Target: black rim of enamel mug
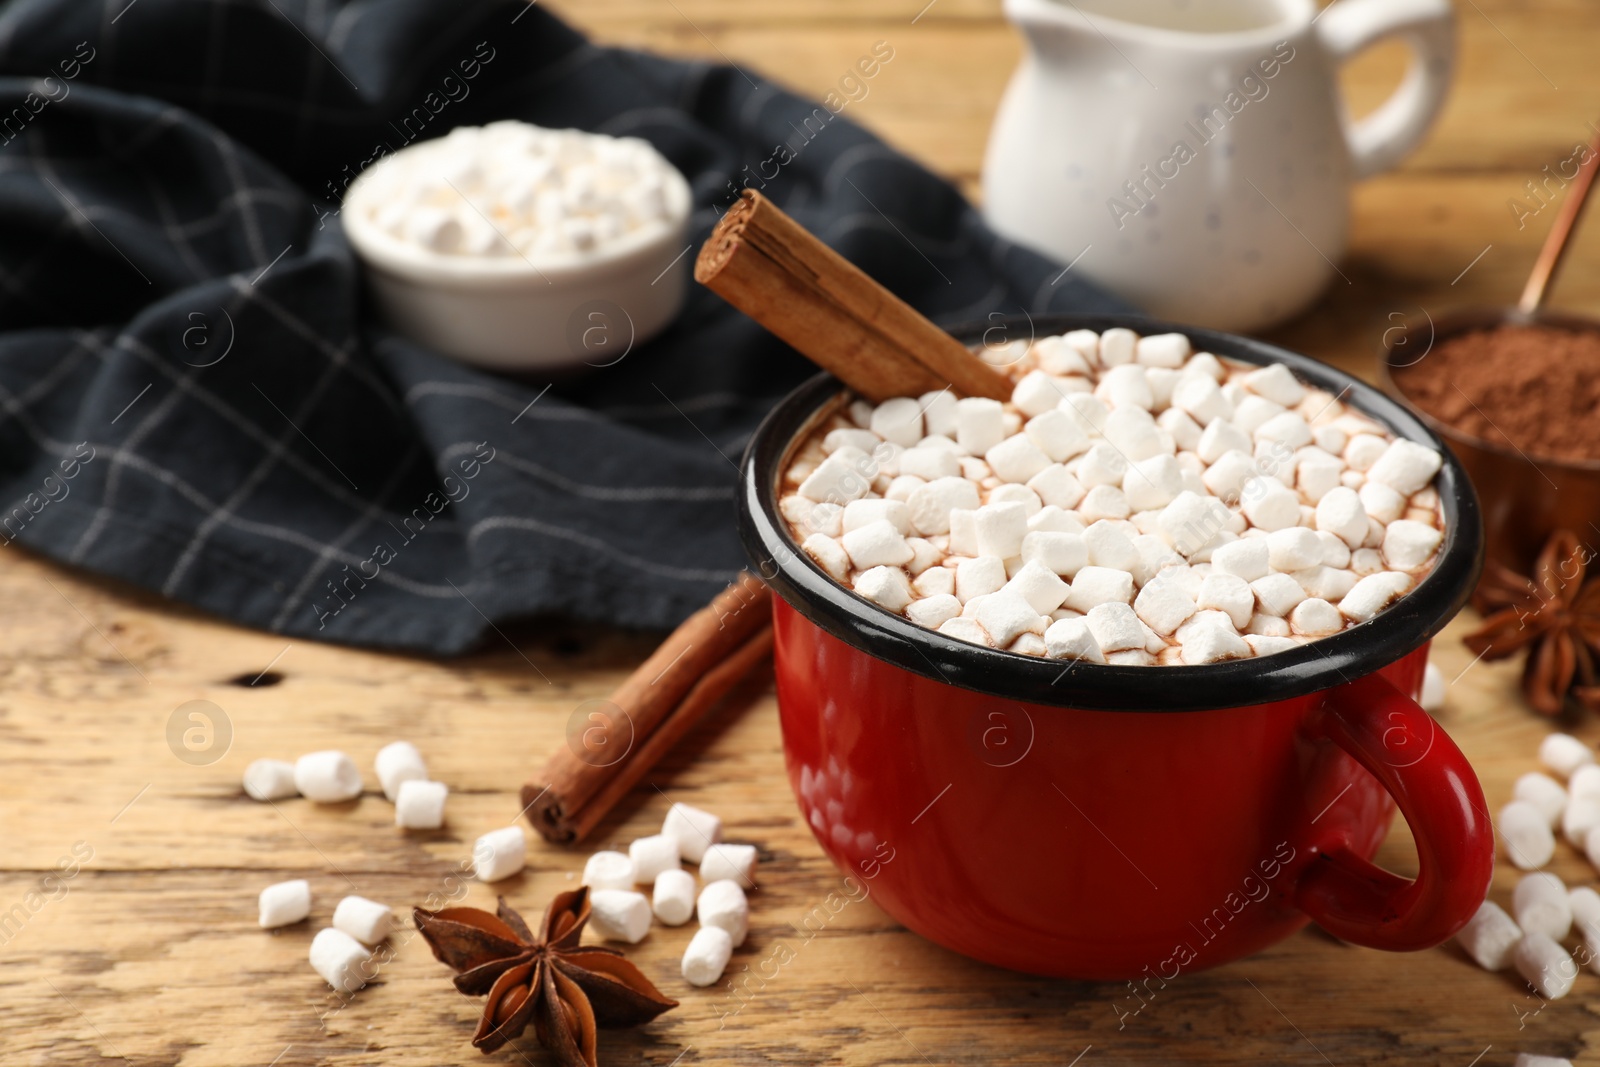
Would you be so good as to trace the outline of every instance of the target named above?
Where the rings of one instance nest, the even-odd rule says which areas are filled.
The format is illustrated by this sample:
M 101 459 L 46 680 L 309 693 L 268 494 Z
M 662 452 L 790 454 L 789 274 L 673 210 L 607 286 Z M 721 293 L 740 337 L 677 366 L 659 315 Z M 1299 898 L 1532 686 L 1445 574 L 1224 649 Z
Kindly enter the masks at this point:
M 752 566 L 787 603 L 826 632 L 869 655 L 925 677 L 998 698 L 1034 704 L 1109 711 L 1180 712 L 1265 704 L 1329 689 L 1397 661 L 1437 634 L 1466 603 L 1484 565 L 1480 506 L 1464 470 L 1443 442 L 1416 416 L 1377 389 L 1314 359 L 1248 338 L 1131 315 L 1053 315 L 1034 318 L 1008 317 L 950 331 L 973 344 L 986 335 L 1043 337 L 1078 329 L 1130 328 L 1144 335 L 1172 332 L 1187 334 L 1196 349 L 1258 365 L 1281 361 L 1301 379 L 1341 398 L 1348 407 L 1374 418 L 1399 435 L 1439 450 L 1444 461 L 1434 483 L 1441 497 L 1446 529 L 1437 564 L 1421 583 L 1394 605 L 1363 624 L 1274 655 L 1195 666 L 1121 666 L 1048 659 L 974 645 L 921 627 L 874 604 L 835 581 L 797 546 L 778 510 L 779 466 L 816 411 L 845 388 L 834 376 L 822 373 L 798 387 L 767 416 L 748 445 L 741 464 L 740 535 Z

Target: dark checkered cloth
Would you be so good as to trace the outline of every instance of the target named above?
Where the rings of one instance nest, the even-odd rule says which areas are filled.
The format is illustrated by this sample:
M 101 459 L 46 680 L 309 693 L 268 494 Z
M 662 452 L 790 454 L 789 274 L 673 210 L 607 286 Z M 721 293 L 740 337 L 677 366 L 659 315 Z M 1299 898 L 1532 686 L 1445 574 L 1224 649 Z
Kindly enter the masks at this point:
M 356 263 L 338 225 L 337 206 L 348 181 L 376 156 L 457 126 L 508 118 L 648 139 L 692 181 L 696 246 L 750 174 L 778 172 L 765 192 L 847 257 L 946 324 L 1001 311 L 1118 307 L 1044 259 L 996 239 L 954 189 L 851 123 L 844 95 L 823 111 L 747 70 L 598 47 L 522 0 L 13 0 L 0 8 L 0 495 L 5 539 L 236 620 L 290 635 L 450 654 L 474 645 L 494 620 L 545 613 L 640 626 L 669 626 L 706 601 L 742 566 L 734 524 L 735 461 L 762 413 L 814 368 L 710 293 L 696 289 L 674 327 L 613 366 L 572 380 L 512 379 L 460 366 L 381 330 L 366 312 Z M 771 162 L 780 143 L 795 157 L 779 168 Z M 892 56 L 874 77 L 897 77 Z

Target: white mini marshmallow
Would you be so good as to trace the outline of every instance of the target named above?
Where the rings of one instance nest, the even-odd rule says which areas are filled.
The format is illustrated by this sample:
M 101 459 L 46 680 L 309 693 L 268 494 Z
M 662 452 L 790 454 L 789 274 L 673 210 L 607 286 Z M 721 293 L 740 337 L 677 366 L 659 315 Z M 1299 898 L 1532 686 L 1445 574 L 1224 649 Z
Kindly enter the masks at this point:
M 1386 571 L 1360 578 L 1347 595 L 1339 601 L 1339 609 L 1349 618 L 1357 622 L 1365 622 L 1409 590 L 1413 583 L 1409 575 L 1402 572 Z
M 688 921 L 694 911 L 696 891 L 695 877 L 681 868 L 670 868 L 660 873 L 655 880 L 652 893 L 652 910 L 656 918 L 666 926 L 678 926 Z
M 1207 464 L 1215 464 L 1228 452 L 1249 453 L 1253 446 L 1250 438 L 1222 415 L 1203 423 L 1205 428 L 1195 449 L 1200 459 Z M 1175 403 L 1177 395 L 1175 390 Z
M 1035 416 L 1055 408 L 1063 394 L 1063 390 L 1051 375 L 1041 370 L 1032 370 L 1022 377 L 1014 388 L 1011 397 L 1011 404 L 1026 416 Z
M 998 592 L 974 599 L 972 615 L 989 636 L 995 647 L 1007 647 L 1024 633 L 1043 633 L 1048 621 L 1019 593 L 1004 589 Z
M 1571 927 L 1573 917 L 1567 888 L 1558 876 L 1547 872 L 1536 872 L 1521 877 L 1513 893 L 1512 913 L 1518 926 L 1526 933 L 1538 932 L 1558 941 L 1566 937 Z
M 337 993 L 352 993 L 362 988 L 367 982 L 371 965 L 371 952 L 347 932 L 330 927 L 319 931 L 312 940 L 309 950 L 309 961 L 313 967 Z
M 727 879 L 734 881 L 743 887 L 752 888 L 755 884 L 754 877 L 758 856 L 757 848 L 753 845 L 720 843 L 708 848 L 699 864 L 700 878 L 707 883 Z
M 1312 433 L 1304 418 L 1296 412 L 1285 411 L 1266 420 L 1254 432 L 1254 439 L 1259 442 L 1272 442 L 1290 450 L 1299 449 L 1312 443 Z
M 1080 569 L 1088 564 L 1088 549 L 1081 534 L 1041 530 L 1028 533 L 1023 540 L 1021 557 L 1024 562 L 1037 562 L 1056 574 L 1069 578 L 1073 577 Z
M 1305 597 L 1304 589 L 1292 576 L 1280 573 L 1273 573 L 1249 583 L 1256 598 L 1260 613 L 1286 618 Z
M 1052 459 L 1034 444 L 1026 434 L 1020 433 L 1007 438 L 988 450 L 984 457 L 994 474 L 1003 481 L 1013 483 L 1025 483 L 1051 465 Z
M 1600 826 L 1600 799 L 1592 796 L 1569 796 L 1568 804 L 1562 815 L 1561 824 L 1563 835 L 1576 847 L 1580 849 L 1585 848 L 1589 834 L 1595 828 Z
M 1513 951 L 1522 936 L 1522 931 L 1506 912 L 1493 902 L 1484 901 L 1473 917 L 1456 935 L 1456 940 L 1473 960 L 1482 968 L 1491 972 L 1503 970 L 1510 965 Z
M 1573 1067 L 1572 1062 L 1565 1058 L 1524 1053 L 1518 1053 L 1512 1067 Z
M 947 476 L 932 480 L 912 493 L 908 501 L 911 525 L 916 532 L 925 535 L 933 535 L 951 532 L 952 512 L 957 510 L 974 511 L 979 507 L 980 498 L 977 486 L 963 478 L 956 476 Z
M 445 783 L 413 779 L 400 783 L 395 802 L 395 820 L 397 827 L 416 830 L 438 829 L 443 825 L 445 808 L 449 790 Z
M 1274 477 L 1262 475 L 1248 479 L 1240 490 L 1242 511 L 1252 525 L 1269 532 L 1298 525 L 1300 517 L 1300 507 L 1298 495 Z
M 1192 352 L 1189 337 L 1180 333 L 1168 333 L 1139 338 L 1135 346 L 1135 359 L 1140 364 L 1153 367 L 1174 368 L 1182 367 Z
M 615 850 L 605 850 L 592 854 L 586 861 L 580 884 L 596 889 L 632 889 L 636 882 L 644 880 L 636 877 L 634 864 L 629 855 Z
M 258 897 L 259 925 L 265 929 L 277 928 L 302 921 L 309 915 L 311 904 L 311 893 L 308 881 L 301 878 L 273 884 L 263 889 Z
M 911 533 L 910 510 L 906 503 L 882 498 L 866 498 L 848 503 L 843 510 L 841 526 L 842 532 L 848 533 L 881 520 L 888 521 L 902 536 Z
M 1074 577 L 1065 605 L 1085 614 L 1099 604 L 1116 602 L 1125 604 L 1131 602 L 1133 595 L 1133 577 L 1124 571 L 1086 565 Z
M 1006 437 L 1004 425 L 1004 409 L 999 401 L 980 397 L 969 397 L 958 400 L 956 408 L 956 441 L 968 455 L 982 455 Z
M 811 533 L 801 543 L 802 550 L 832 577 L 841 582 L 848 579 L 851 566 L 851 562 L 848 554 L 838 540 L 821 533 Z
M 1269 655 L 1299 647 L 1299 641 L 1288 637 L 1251 634 L 1245 634 L 1244 639 L 1256 656 Z
M 476 840 L 472 855 L 475 877 L 484 882 L 497 882 L 520 872 L 526 864 L 526 838 L 520 826 L 513 825 L 486 833 Z
M 945 622 L 961 615 L 962 603 L 954 595 L 939 594 L 912 601 L 905 610 L 907 617 L 913 622 L 928 629 L 936 630 Z M 950 574 L 947 568 L 938 568 L 941 573 Z
M 1214 571 L 1203 578 L 1195 604 L 1199 610 L 1219 610 L 1227 614 L 1235 628 L 1242 630 L 1248 625 L 1253 613 L 1255 602 L 1255 595 L 1249 583 L 1235 575 Z
M 1546 1000 L 1560 999 L 1569 993 L 1575 981 L 1578 969 L 1571 957 L 1561 945 L 1547 935 L 1535 932 L 1525 934 L 1513 950 L 1513 962 L 1519 974 Z
M 1232 421 L 1243 433 L 1253 436 L 1257 429 L 1270 419 L 1285 412 L 1284 406 L 1257 395 L 1245 395 L 1235 402 L 1235 411 Z
M 1595 762 L 1595 753 L 1586 743 L 1566 733 L 1553 733 L 1546 736 L 1541 742 L 1538 755 L 1543 764 L 1564 778 L 1569 778 L 1579 767 Z
M 1183 490 L 1182 470 L 1172 455 L 1157 455 L 1132 463 L 1123 478 L 1122 487 L 1130 508 L 1139 511 L 1164 508 L 1174 500 Z
M 926 570 L 915 578 L 912 583 L 913 589 L 920 598 L 931 598 L 954 594 L 956 574 L 953 568 L 938 566 Z M 909 615 L 918 602 L 914 602 L 906 608 Z
M 1336 535 L 1352 549 L 1358 549 L 1366 537 L 1369 517 L 1356 491 L 1342 486 L 1328 491 L 1317 504 L 1315 514 L 1316 529 Z
M 1130 406 L 1148 410 L 1154 406 L 1154 395 L 1143 367 L 1133 364 L 1129 364 L 1109 369 L 1101 377 L 1095 393 L 1113 409 Z
M 1403 519 L 1388 523 L 1381 549 L 1382 554 L 1389 567 L 1399 570 L 1413 570 L 1419 568 L 1429 560 L 1442 540 L 1443 534 L 1432 526 L 1421 522 Z
M 1250 645 L 1240 636 L 1231 630 L 1208 620 L 1197 622 L 1192 621 L 1186 626 L 1193 627 L 1182 634 L 1182 662 L 1191 665 L 1211 663 L 1250 656 L 1252 652 Z
M 1133 362 L 1139 337 L 1134 331 L 1123 328 L 1113 328 L 1103 332 L 1100 336 L 1099 345 L 1099 361 L 1103 367 L 1112 367 Z
M 1269 567 L 1274 571 L 1293 572 L 1320 565 L 1324 548 L 1315 531 L 1302 526 L 1296 526 L 1271 532 L 1265 539 L 1268 549 Z
M 899 455 L 899 469 L 902 476 L 915 476 L 930 482 L 939 478 L 959 476 L 960 467 L 958 457 L 949 450 L 924 445 L 907 449 Z
M 678 838 L 680 856 L 685 860 L 697 864 L 701 862 L 708 847 L 721 842 L 723 829 L 721 818 L 713 813 L 681 803 L 674 803 L 669 809 L 663 822 L 661 833 Z
M 1555 843 L 1550 825 L 1541 810 L 1527 801 L 1515 800 L 1501 808 L 1498 827 L 1501 839 L 1505 843 L 1507 856 L 1515 866 L 1523 870 L 1536 870 L 1546 865 L 1554 855 Z
M 939 627 L 937 632 L 951 638 L 983 646 L 993 646 L 986 631 L 973 618 L 959 617 L 947 621 Z
M 947 389 L 927 392 L 918 398 L 918 403 L 923 413 L 924 427 L 928 435 L 940 435 L 953 439 L 956 433 L 958 409 L 956 396 Z
M 1140 619 L 1156 634 L 1168 636 L 1194 614 L 1197 608 L 1195 597 L 1189 595 L 1179 582 L 1158 575 L 1143 586 L 1134 602 L 1134 609 Z
M 1391 442 L 1366 472 L 1369 483 L 1376 482 L 1388 485 L 1404 496 L 1417 492 L 1429 484 L 1442 465 L 1442 455 L 1432 448 L 1404 439 L 1399 439 Z
M 1430 661 L 1425 667 L 1423 681 L 1418 703 L 1427 711 L 1436 712 L 1443 708 L 1445 701 L 1448 684 L 1442 671 Z
M 1270 551 L 1265 538 L 1249 538 L 1228 543 L 1216 549 L 1212 554 L 1211 561 L 1213 572 L 1232 574 L 1250 583 L 1269 574 Z
M 402 783 L 411 780 L 427 780 L 427 770 L 425 762 L 415 746 L 406 741 L 395 741 L 381 748 L 375 757 L 374 766 L 385 795 L 391 802 L 395 801 Z
M 978 555 L 991 556 L 1006 559 L 1020 555 L 1022 541 L 1027 532 L 1027 509 L 1020 503 L 999 503 L 985 505 L 977 509 L 975 519 Z
M 299 794 L 295 781 L 295 766 L 283 760 L 267 759 L 257 759 L 247 766 L 243 776 L 243 786 L 245 793 L 253 799 L 260 801 L 269 801 L 288 798 Z
M 1058 659 L 1081 660 L 1098 663 L 1105 663 L 1105 657 L 1083 617 L 1054 621 L 1046 631 L 1044 635 L 1048 657 Z
M 1332 457 L 1310 456 L 1300 460 L 1296 467 L 1295 486 L 1306 500 L 1315 505 L 1329 492 L 1341 486 L 1341 478 L 1344 468 L 1343 463 Z
M 1530 803 L 1539 810 L 1551 827 L 1558 825 L 1568 803 L 1568 792 L 1559 782 L 1547 775 L 1537 772 L 1529 772 L 1519 777 L 1513 787 L 1513 799 Z
M 1210 452 L 1213 460 L 1227 449 L 1248 447 L 1248 437 L 1228 422 L 1234 414 L 1233 404 L 1226 398 L 1214 380 L 1205 375 L 1185 372 L 1173 388 L 1170 402 L 1173 409 L 1180 410 L 1190 416 L 1194 422 L 1205 429 L 1196 443 L 1196 449 L 1204 460 Z
M 1307 392 L 1285 364 L 1273 363 L 1244 375 L 1242 382 L 1251 391 L 1285 407 L 1294 407 L 1303 400 Z
M 1091 566 L 1127 571 L 1131 572 L 1140 566 L 1141 558 L 1130 538 L 1120 524 L 1102 519 L 1090 525 L 1081 536 Z
M 1122 603 L 1107 603 L 1096 606 L 1088 612 L 1085 621 L 1099 648 L 1106 654 L 1133 649 L 1144 650 L 1148 642 L 1149 631 L 1129 605 Z
M 903 534 L 888 519 L 880 519 L 843 534 L 839 541 L 856 568 L 865 569 L 882 566 L 898 567 L 910 561 L 913 553 Z
M 643 894 L 631 890 L 599 889 L 590 892 L 589 899 L 591 908 L 589 928 L 604 939 L 636 944 L 648 934 L 651 923 L 652 913 L 650 902 Z
M 699 987 L 710 986 L 720 979 L 731 957 L 733 945 L 730 935 L 720 927 L 702 926 L 694 935 L 685 950 L 681 966 L 681 973 L 690 984 Z
M 1022 597 L 1037 614 L 1047 614 L 1061 606 L 1069 591 L 1069 586 L 1051 570 L 1040 563 L 1030 561 L 1023 564 L 1001 591 L 1014 593 Z
M 360 773 L 349 756 L 340 751 L 326 750 L 303 755 L 296 762 L 294 772 L 295 785 L 299 792 L 310 800 L 322 803 L 338 803 L 358 797 L 362 791 Z
M 335 909 L 332 920 L 333 928 L 340 930 L 368 946 L 374 946 L 389 936 L 395 925 L 395 914 L 390 906 L 360 896 L 350 895 L 341 899 Z
M 628 855 L 633 867 L 633 882 L 652 885 L 663 871 L 679 868 L 680 863 L 680 841 L 674 834 L 662 833 L 634 840 L 629 846 Z
M 1035 493 L 1043 504 L 1062 509 L 1074 509 L 1083 499 L 1087 492 L 1076 477 L 1061 464 L 1053 464 L 1028 480 L 1027 487 Z
M 893 613 L 900 613 L 913 601 L 914 595 L 904 571 L 896 566 L 876 566 L 860 574 L 853 583 L 853 589 L 860 595 Z
M 701 926 L 721 928 L 728 933 L 735 948 L 743 944 L 748 933 L 750 910 L 746 895 L 742 887 L 735 881 L 724 879 L 711 882 L 702 889 L 696 903 L 696 915 Z
M 956 567 L 955 595 L 964 604 L 979 596 L 989 595 L 1000 590 L 1006 582 L 1006 577 L 1004 560 L 997 556 L 983 555 L 961 560 Z
M 868 453 L 877 447 L 881 439 L 878 435 L 869 430 L 854 428 L 838 428 L 827 433 L 822 440 L 822 447 L 825 454 L 830 454 L 847 445 L 852 446 Z
M 1286 619 L 1279 617 L 1259 613 L 1252 615 L 1246 633 L 1253 635 L 1268 636 L 1276 638 L 1287 638 L 1290 634 L 1290 627 Z
M 1024 432 L 1029 440 L 1054 462 L 1064 462 L 1087 451 L 1091 446 L 1091 441 L 1078 417 L 1056 408 L 1037 415 L 1026 423 Z
M 1593 888 L 1585 886 L 1572 889 L 1569 893 L 1569 905 L 1573 918 L 1574 929 L 1587 939 L 1592 940 L 1600 929 L 1600 894 Z
M 1310 637 L 1328 636 L 1343 629 L 1345 621 L 1339 609 L 1324 599 L 1309 597 L 1295 607 L 1289 615 L 1288 620 L 1294 633 Z
M 797 490 L 798 495 L 814 501 L 841 504 L 864 496 L 871 488 L 871 478 L 867 473 L 875 468 L 870 457 L 860 449 L 847 446 L 840 448 L 825 459 L 803 480 Z
M 1163 451 L 1162 439 L 1153 418 L 1147 410 L 1135 407 L 1122 407 L 1113 409 L 1106 419 L 1104 433 L 1107 443 L 1113 447 L 1130 463 L 1151 457 Z
M 913 447 L 924 435 L 922 409 L 918 401 L 908 397 L 897 397 L 885 401 L 875 407 L 869 422 L 869 429 L 883 439 L 904 448 Z

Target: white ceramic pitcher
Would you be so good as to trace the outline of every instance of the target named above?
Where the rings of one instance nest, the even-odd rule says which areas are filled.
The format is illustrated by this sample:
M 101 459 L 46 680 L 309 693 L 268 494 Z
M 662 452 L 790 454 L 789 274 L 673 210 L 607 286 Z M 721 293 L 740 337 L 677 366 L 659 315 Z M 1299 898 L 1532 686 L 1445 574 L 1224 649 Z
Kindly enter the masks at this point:
M 1318 13 L 1311 0 L 1005 0 L 1004 10 L 1026 37 L 1027 51 L 1003 98 L 988 145 L 983 177 L 986 217 L 1000 234 L 1053 256 L 1154 315 L 1239 332 L 1265 327 L 1303 310 L 1336 275 L 1347 241 L 1349 183 L 1393 167 L 1418 144 L 1441 107 L 1454 63 L 1454 25 L 1448 0 L 1341 0 Z M 1404 81 L 1389 100 L 1359 123 L 1347 119 L 1336 81 L 1336 68 L 1353 54 L 1391 35 L 1408 43 L 1414 55 Z

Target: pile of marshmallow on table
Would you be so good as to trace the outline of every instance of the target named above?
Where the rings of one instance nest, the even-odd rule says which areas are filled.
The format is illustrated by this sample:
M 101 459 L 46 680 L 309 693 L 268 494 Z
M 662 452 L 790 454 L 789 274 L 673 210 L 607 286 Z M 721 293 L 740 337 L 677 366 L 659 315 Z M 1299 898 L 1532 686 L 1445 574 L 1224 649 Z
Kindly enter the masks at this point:
M 1539 755 L 1546 767 L 1567 782 L 1537 771 L 1525 774 L 1514 784 L 1513 799 L 1500 812 L 1499 829 L 1507 857 L 1516 867 L 1529 871 L 1514 889 L 1511 914 L 1488 900 L 1458 935 L 1458 942 L 1479 965 L 1494 972 L 1512 966 L 1542 999 L 1559 999 L 1572 990 L 1582 965 L 1600 973 L 1600 893 L 1588 886 L 1568 889 L 1557 875 L 1537 870 L 1550 862 L 1557 846 L 1553 830 L 1558 825 L 1571 844 L 1585 852 L 1591 862 L 1600 867 L 1600 768 L 1590 747 L 1570 734 L 1554 733 L 1543 739 Z M 1563 944 L 1571 935 L 1577 942 L 1571 953 Z
M 805 552 L 834 578 L 882 607 L 947 636 L 1030 655 L 1118 664 L 1197 664 L 1278 652 L 1367 620 L 1412 588 L 1430 568 L 1443 537 L 1438 495 L 1430 484 L 1442 462 L 1437 450 L 1400 438 L 1326 392 L 1305 386 L 1281 363 L 1256 367 L 1197 353 L 1180 333 L 1141 337 L 1124 328 L 1044 338 L 1017 350 L 1018 379 L 1010 403 L 938 393 L 851 405 L 802 444 L 788 470 L 780 507 Z
M 478 127 L 457 127 L 443 138 L 414 145 L 366 170 L 352 199 L 374 224 L 393 237 L 428 252 L 450 256 L 584 257 L 599 254 L 633 235 L 656 234 L 673 216 L 666 185 L 671 166 L 647 141 L 569 130 L 553 130 L 509 120 Z

